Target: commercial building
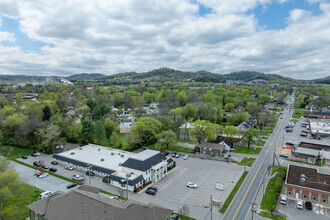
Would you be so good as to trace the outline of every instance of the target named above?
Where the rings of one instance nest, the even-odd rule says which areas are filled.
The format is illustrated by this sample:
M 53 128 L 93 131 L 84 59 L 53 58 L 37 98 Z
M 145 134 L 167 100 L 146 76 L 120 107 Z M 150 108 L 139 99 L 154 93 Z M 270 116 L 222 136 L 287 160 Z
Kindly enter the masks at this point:
M 330 120 L 319 120 L 317 121 L 311 121 L 309 122 L 310 126 L 310 133 L 313 135 L 319 135 L 325 137 L 326 137 L 330 136 Z
M 166 157 L 158 151 L 150 150 L 146 150 L 139 153 L 134 153 L 105 147 L 98 145 L 91 144 L 74 149 L 53 155 L 54 159 L 63 165 L 70 165 L 74 167 L 74 169 L 85 171 L 91 170 L 97 175 L 104 177 L 104 182 L 115 186 L 133 191 L 138 188 L 141 188 L 145 184 L 149 182 L 156 182 L 163 178 L 167 175 L 168 169 L 172 167 L 174 162 L 171 158 Z
M 328 145 L 324 145 L 305 142 L 301 142 L 291 153 L 289 157 L 289 159 L 306 163 L 321 165 L 321 161 L 323 166 L 330 166 L 330 146 Z
M 312 118 L 323 119 L 330 119 L 330 112 L 308 112 L 307 115 L 308 118 Z
M 200 155 L 205 155 L 213 157 L 215 156 L 216 157 L 227 158 L 229 154 L 229 148 L 228 150 L 224 144 L 212 143 L 207 142 L 203 142 L 198 144 L 195 147 L 195 152 L 200 153 Z
M 83 186 L 66 193 L 59 191 L 54 193 L 47 198 L 40 200 L 29 205 L 27 207 L 30 211 L 30 220 L 46 220 L 68 219 L 91 220 L 91 219 L 106 220 L 110 219 L 117 220 L 149 220 L 160 219 L 165 220 L 169 219 L 172 212 L 172 210 L 164 208 L 154 204 L 143 204 L 133 200 L 129 200 L 125 202 L 114 200 L 107 196 L 100 194 L 100 189 L 89 186 Z
M 285 182 L 283 186 L 283 193 L 289 197 L 296 199 L 301 199 L 305 201 L 311 201 L 312 203 L 321 204 L 330 207 L 329 203 L 330 197 L 330 175 L 322 173 L 317 169 L 292 165 L 289 165 Z

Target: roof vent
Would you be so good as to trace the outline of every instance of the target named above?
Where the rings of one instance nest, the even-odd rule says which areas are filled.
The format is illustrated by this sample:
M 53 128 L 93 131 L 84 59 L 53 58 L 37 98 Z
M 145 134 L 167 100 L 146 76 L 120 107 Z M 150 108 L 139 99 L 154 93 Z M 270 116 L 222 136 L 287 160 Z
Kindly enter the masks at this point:
M 121 156 L 122 157 L 124 157 L 123 153 Z
M 305 183 L 306 182 L 306 178 L 301 177 L 300 180 L 301 183 Z
M 79 150 L 82 150 L 82 147 L 79 147 Z
M 301 174 L 300 177 L 303 178 L 307 179 L 307 176 L 305 174 Z
M 72 155 L 73 155 L 76 153 L 74 152 L 69 153 Z
M 111 155 L 114 155 L 114 152 L 111 152 Z
M 104 158 L 101 158 L 100 161 L 104 161 Z

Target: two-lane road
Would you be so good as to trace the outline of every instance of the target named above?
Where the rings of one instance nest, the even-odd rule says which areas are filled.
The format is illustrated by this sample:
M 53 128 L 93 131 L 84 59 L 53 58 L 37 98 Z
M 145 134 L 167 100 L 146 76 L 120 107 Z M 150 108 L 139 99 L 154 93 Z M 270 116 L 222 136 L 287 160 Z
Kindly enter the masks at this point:
M 248 218 L 249 211 L 251 210 L 251 203 L 253 202 L 259 188 L 263 181 L 264 176 L 267 171 L 268 167 L 273 164 L 273 156 L 275 147 L 281 139 L 281 133 L 290 120 L 291 112 L 290 110 L 283 111 L 282 119 L 280 119 L 275 128 L 259 155 L 253 167 L 247 176 L 233 200 L 225 213 L 222 218 L 224 220 L 232 220 L 236 219 L 239 220 L 243 220 Z

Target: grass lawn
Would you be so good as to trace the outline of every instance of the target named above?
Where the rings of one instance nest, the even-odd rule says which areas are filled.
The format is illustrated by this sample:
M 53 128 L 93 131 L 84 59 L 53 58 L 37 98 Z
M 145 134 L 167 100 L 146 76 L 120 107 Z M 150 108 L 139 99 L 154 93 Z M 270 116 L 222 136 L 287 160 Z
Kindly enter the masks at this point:
M 296 122 L 297 124 L 298 120 L 296 119 L 291 119 L 290 122 Z
M 29 210 L 26 206 L 36 201 L 38 201 L 39 195 L 43 191 L 35 187 L 30 185 L 23 182 L 21 182 L 22 186 L 22 189 L 24 189 L 23 193 L 16 197 L 12 197 L 9 201 L 5 202 L 4 207 L 4 215 L 5 213 L 4 219 L 26 219 L 29 215 Z
M 31 149 L 26 149 L 10 146 L 0 146 L 0 154 L 7 158 L 12 160 L 15 159 L 19 158 L 24 155 L 28 156 L 32 154 L 35 151 Z
M 303 115 L 309 111 L 306 109 L 295 109 L 293 114 L 292 117 L 295 118 L 301 118 L 301 116 L 305 116 Z
M 223 205 L 219 211 L 221 212 L 219 213 L 225 213 L 226 210 L 230 204 L 240 187 L 246 177 L 248 172 L 244 172 L 239 180 L 230 194 Z
M 119 199 L 123 201 L 127 201 L 127 198 L 126 197 L 122 197 L 118 195 L 114 194 L 101 190 L 100 193 L 101 193 L 111 196 L 118 196 Z M 125 191 L 124 194 L 126 193 Z
M 189 140 L 176 138 L 175 139 L 174 138 L 175 142 L 180 143 L 186 143 L 193 144 L 197 144 L 199 143 L 195 140 Z
M 274 177 L 270 179 L 266 188 L 266 191 L 263 197 L 260 208 L 264 210 L 270 212 L 273 210 L 276 210 L 277 201 L 281 191 L 284 179 L 285 179 L 286 173 L 287 168 L 285 167 L 276 166 L 272 166 L 272 176 L 275 172 L 276 174 Z
M 244 157 L 241 162 L 238 163 L 238 165 L 248 166 L 251 167 L 255 161 L 257 159 L 253 158 L 248 158 Z
M 110 140 L 111 139 L 106 139 L 105 141 L 101 143 L 101 145 L 111 147 L 111 148 L 122 149 L 124 150 L 128 148 L 128 145 L 125 139 L 126 139 L 127 134 L 118 134 L 118 146 L 114 146 Z
M 261 149 L 262 148 L 250 147 L 250 149 L 246 148 L 248 147 L 238 146 L 233 147 L 235 148 L 235 151 L 233 152 L 238 153 L 247 154 L 256 155 L 260 153 Z
M 283 216 L 281 216 L 273 217 L 271 213 L 266 211 L 260 211 L 262 212 L 258 213 L 260 216 L 265 217 L 270 219 L 285 220 L 287 219 Z
M 264 146 L 266 142 L 267 141 L 258 141 L 254 144 L 257 146 Z

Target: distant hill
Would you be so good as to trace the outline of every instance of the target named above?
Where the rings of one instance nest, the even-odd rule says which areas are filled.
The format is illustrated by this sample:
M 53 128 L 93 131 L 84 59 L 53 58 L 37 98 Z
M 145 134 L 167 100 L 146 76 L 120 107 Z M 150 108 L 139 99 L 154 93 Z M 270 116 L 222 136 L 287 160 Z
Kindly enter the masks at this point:
M 288 81 L 292 81 L 294 80 L 288 77 L 284 77 L 280 75 L 274 74 L 266 74 L 258 72 L 250 71 L 238 71 L 240 72 L 235 72 L 228 74 L 223 75 L 223 76 L 226 80 L 230 80 L 237 81 L 235 80 L 247 82 L 254 80 L 258 80 L 275 81 L 283 81 L 281 80 Z
M 117 84 L 134 83 L 144 81 L 149 81 L 164 82 L 168 81 L 177 82 L 183 81 L 184 82 L 204 82 L 221 83 L 226 81 L 221 75 L 208 72 L 204 71 L 192 72 L 186 72 L 168 68 L 160 68 L 148 72 L 142 73 L 131 72 L 112 75 L 106 77 L 101 79 L 108 81 L 113 84 Z
M 40 82 L 55 81 L 59 81 L 59 77 L 55 76 L 37 76 L 19 75 L 0 75 L 0 83 L 7 83 L 5 82 L 14 83 L 25 83 Z
M 100 73 L 89 73 L 91 74 L 85 73 L 80 73 L 82 74 L 78 74 L 72 75 L 68 77 L 66 77 L 67 80 L 72 81 L 86 81 L 97 80 L 105 77 L 108 76 Z
M 316 79 L 310 81 L 314 83 L 326 84 L 330 84 L 330 76 L 327 76 L 327 77 Z

